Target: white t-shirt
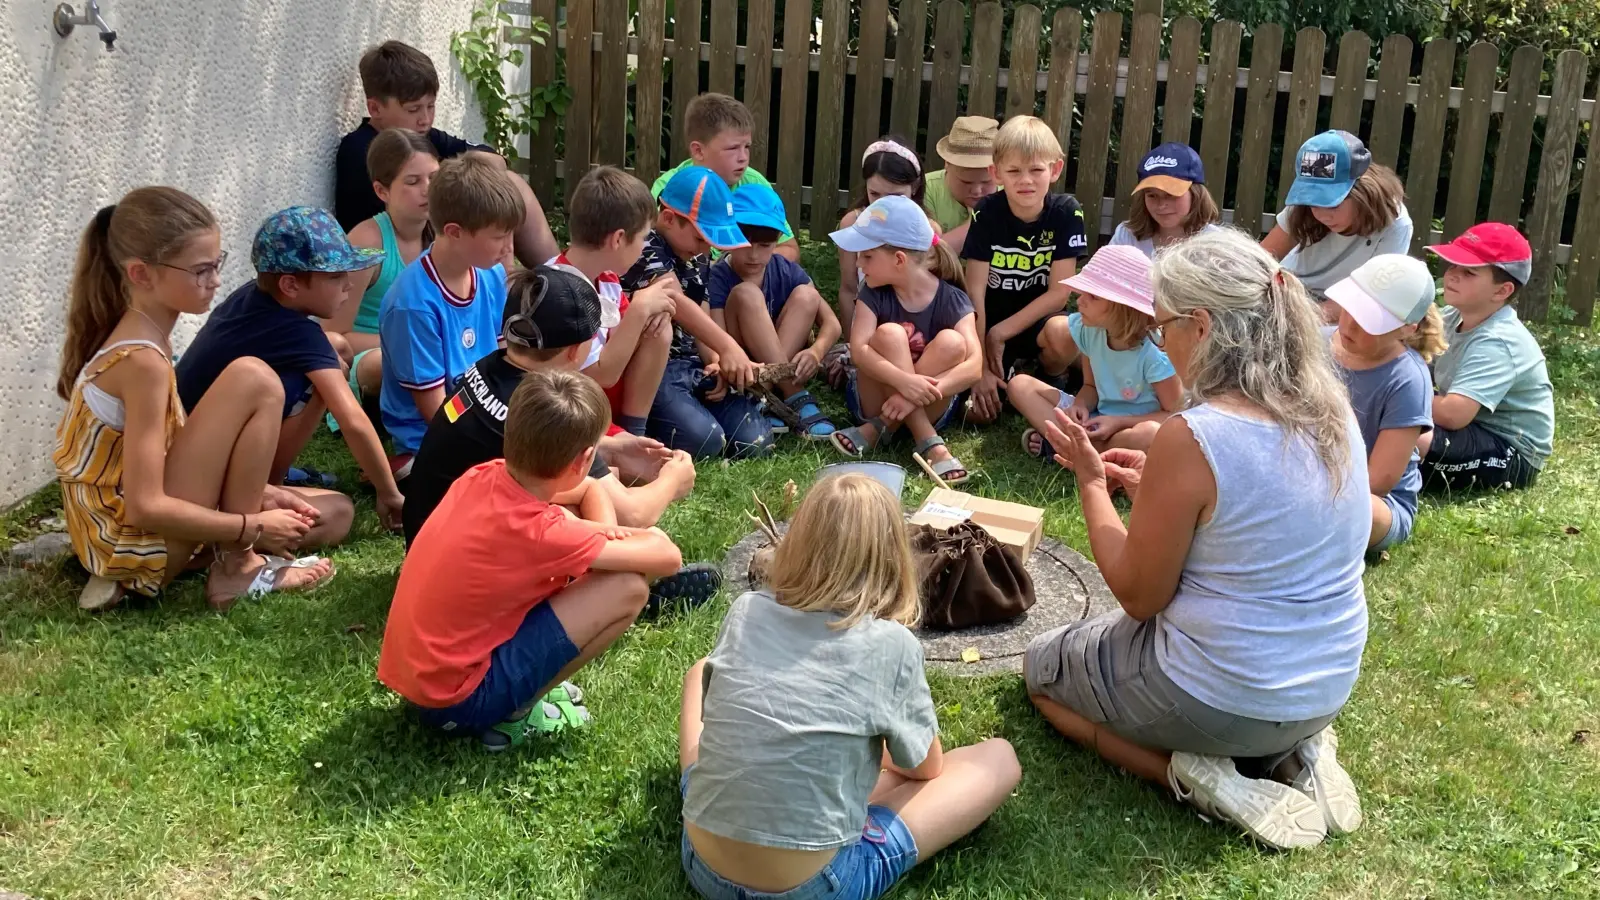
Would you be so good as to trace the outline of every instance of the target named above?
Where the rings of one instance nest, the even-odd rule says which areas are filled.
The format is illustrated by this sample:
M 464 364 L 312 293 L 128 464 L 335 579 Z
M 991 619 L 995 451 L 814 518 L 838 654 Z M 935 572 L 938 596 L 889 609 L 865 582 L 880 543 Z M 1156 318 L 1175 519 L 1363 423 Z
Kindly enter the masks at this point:
M 1400 205 L 1396 219 L 1385 229 L 1367 236 L 1352 236 L 1330 233 L 1314 244 L 1304 247 L 1295 247 L 1283 258 L 1283 265 L 1298 276 L 1308 289 L 1320 295 L 1329 287 L 1349 276 L 1355 269 L 1375 256 L 1383 254 L 1405 254 L 1409 252 L 1413 234 L 1413 224 L 1405 205 Z M 1290 207 L 1277 214 L 1277 227 L 1289 233 Z
M 1156 250 L 1153 238 L 1140 239 L 1136 237 L 1128 222 L 1124 221 L 1117 226 L 1108 244 L 1130 246 L 1138 249 L 1148 257 L 1153 260 Z M 1219 227 L 1215 224 L 1206 224 L 1199 233 L 1209 232 Z

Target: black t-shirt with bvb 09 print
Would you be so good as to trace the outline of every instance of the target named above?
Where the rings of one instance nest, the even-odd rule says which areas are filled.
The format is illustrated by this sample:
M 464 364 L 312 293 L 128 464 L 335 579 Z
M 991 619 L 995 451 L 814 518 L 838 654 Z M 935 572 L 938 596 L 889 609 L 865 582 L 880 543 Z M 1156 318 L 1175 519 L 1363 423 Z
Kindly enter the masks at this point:
M 985 329 L 1008 318 L 1049 290 L 1051 265 L 1057 260 L 1076 259 L 1086 254 L 1087 245 L 1084 215 L 1078 202 L 1070 194 L 1048 193 L 1041 214 L 1033 222 L 1023 222 L 1012 213 L 1005 192 L 1001 191 L 986 197 L 977 207 L 963 249 L 963 258 L 988 263 L 989 270 L 985 294 Z

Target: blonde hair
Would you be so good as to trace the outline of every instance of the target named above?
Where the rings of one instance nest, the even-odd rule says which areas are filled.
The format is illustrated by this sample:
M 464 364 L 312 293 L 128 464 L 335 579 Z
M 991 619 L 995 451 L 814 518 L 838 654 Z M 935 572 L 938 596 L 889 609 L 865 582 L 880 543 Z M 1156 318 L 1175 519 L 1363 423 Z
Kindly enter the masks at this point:
M 962 262 L 949 244 L 941 239 L 928 250 L 922 251 L 907 248 L 889 247 L 890 249 L 905 253 L 909 261 L 927 269 L 939 279 L 950 283 L 965 292 L 966 288 L 965 271 Z
M 1137 348 L 1155 326 L 1155 318 L 1129 306 L 1112 301 L 1107 301 L 1111 307 L 1106 317 L 1107 323 L 1104 328 L 1110 343 L 1123 345 L 1130 348 Z
M 1033 116 L 1015 116 L 1005 122 L 998 131 L 993 147 L 993 160 L 998 166 L 1003 160 L 1012 158 L 1029 161 L 1041 159 L 1053 164 L 1064 159 L 1064 152 L 1053 130 L 1042 120 Z
M 443 161 L 430 184 L 428 195 L 430 220 L 436 231 L 442 232 L 445 226 L 454 223 L 469 233 L 493 227 L 512 231 L 522 224 L 526 215 L 525 201 L 510 180 L 513 176 L 490 161 L 475 156 L 465 155 Z
M 1417 352 L 1430 365 L 1436 357 L 1447 349 L 1448 343 L 1444 333 L 1442 317 L 1436 305 L 1430 305 L 1421 321 L 1417 324 L 1414 332 L 1403 341 L 1406 345 Z
M 1191 198 L 1191 209 L 1181 224 L 1184 235 L 1189 236 L 1200 232 L 1207 226 L 1221 221 L 1220 212 L 1214 199 L 1205 185 L 1196 183 L 1191 185 L 1188 193 Z M 1129 212 L 1128 226 L 1138 240 L 1151 240 L 1159 231 L 1159 226 L 1149 212 L 1143 194 L 1156 188 L 1148 188 L 1135 194 L 1135 202 Z
M 1245 233 L 1233 229 L 1219 229 L 1193 236 L 1158 253 L 1150 272 L 1157 306 L 1164 314 L 1190 318 L 1199 309 L 1208 311 L 1212 327 L 1195 348 L 1184 379 L 1191 402 L 1202 403 L 1237 394 L 1264 410 L 1290 436 L 1307 440 L 1326 469 L 1334 495 L 1342 490 L 1351 454 L 1348 428 L 1351 410 L 1347 388 L 1335 370 L 1329 341 L 1321 335 L 1321 313 L 1300 281 Z
M 893 621 L 912 627 L 920 618 L 921 608 L 916 571 L 899 501 L 885 486 L 865 474 L 853 473 L 824 478 L 812 487 L 798 508 L 788 531 L 774 552 L 768 583 L 779 603 L 799 611 L 836 613 L 841 617 L 829 627 L 844 630 L 869 617 Z
M 724 132 L 735 132 L 741 134 L 750 134 L 753 130 L 753 117 L 748 107 L 737 99 L 725 94 L 710 92 L 696 96 L 684 110 L 684 134 L 686 142 L 708 144 Z
M 123 266 L 135 259 L 161 265 L 181 253 L 195 236 L 219 228 L 213 215 L 202 202 L 176 188 L 153 186 L 133 189 L 116 204 L 101 209 L 83 231 L 69 290 L 69 306 L 56 391 L 64 399 L 69 399 L 80 371 L 95 351 L 104 343 L 130 306 Z
M 526 373 L 510 397 L 505 423 L 503 455 L 509 468 L 539 478 L 554 478 L 587 450 L 596 446 L 608 427 L 611 417 L 609 401 L 596 381 L 579 373 L 545 369 Z
M 1389 227 L 1396 219 L 1405 200 L 1405 189 L 1395 172 L 1386 166 L 1374 163 L 1356 180 L 1347 197 L 1354 204 L 1355 212 L 1350 235 L 1357 236 L 1373 235 Z M 1329 229 L 1315 218 L 1312 206 L 1292 206 L 1289 213 L 1289 233 L 1300 247 L 1305 247 L 1320 241 L 1330 233 Z

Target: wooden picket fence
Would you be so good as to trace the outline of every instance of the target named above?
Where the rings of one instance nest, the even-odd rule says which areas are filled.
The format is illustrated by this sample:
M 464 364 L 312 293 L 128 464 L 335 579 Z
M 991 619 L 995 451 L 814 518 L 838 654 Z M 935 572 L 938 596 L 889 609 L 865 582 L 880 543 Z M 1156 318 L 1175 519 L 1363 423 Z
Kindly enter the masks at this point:
M 1334 72 L 1324 71 L 1328 38 L 1314 27 L 1292 34 L 1293 70 L 1280 72 L 1287 36 L 1275 23 L 1250 28 L 1250 60 L 1240 59 L 1246 27 L 1230 20 L 1211 23 L 1208 45 L 1196 18 L 1162 19 L 1160 0 L 1136 0 L 1127 45 L 1122 14 L 1101 11 L 1087 24 L 1077 8 L 1056 11 L 1042 47 L 1042 12 L 1028 4 L 1005 11 L 997 1 L 976 4 L 968 31 L 965 4 L 950 0 L 899 0 L 891 37 L 889 0 L 859 0 L 859 28 L 852 34 L 850 0 L 825 0 L 818 20 L 809 1 L 787 0 L 780 24 L 774 0 L 745 0 L 745 34 L 739 42 L 740 0 L 674 0 L 675 23 L 666 17 L 666 0 L 639 0 L 632 18 L 629 0 L 571 2 L 552 42 L 529 48 L 528 75 L 538 85 L 554 77 L 559 52 L 573 96 L 564 121 L 565 160 L 557 160 L 554 120 L 543 121 L 530 146 L 529 174 L 537 192 L 551 197 L 559 176 L 566 190 L 594 163 L 626 165 L 647 183 L 685 154 L 681 112 L 703 89 L 738 95 L 755 115 L 752 163 L 773 178 L 793 220 L 824 240 L 857 188 L 863 147 L 886 131 L 917 139 L 924 158 L 938 168 L 932 147 L 958 114 L 1039 115 L 1054 128 L 1071 161 L 1060 186 L 1100 213 L 1090 241 L 1097 242 L 1126 216 L 1138 160 L 1155 142 L 1180 141 L 1198 147 L 1216 199 L 1233 198 L 1224 220 L 1261 234 L 1272 226 L 1272 200 L 1293 180 L 1293 148 L 1328 126 L 1360 133 L 1377 161 L 1402 171 L 1415 230 L 1414 254 L 1486 218 L 1519 225 L 1535 246 L 1534 276 L 1519 303 L 1525 318 L 1544 320 L 1559 266 L 1565 266 L 1565 300 L 1580 324 L 1590 322 L 1600 275 L 1600 168 L 1575 158 L 1581 130 L 1600 136 L 1600 103 L 1585 97 L 1588 61 L 1578 50 L 1556 56 L 1548 95 L 1539 94 L 1546 59 L 1539 47 L 1520 47 L 1502 79 L 1496 46 L 1435 40 L 1421 48 L 1420 77 L 1412 77 L 1417 48 L 1403 34 L 1384 38 L 1373 61 L 1374 41 L 1359 31 L 1339 37 Z M 525 9 L 553 24 L 561 20 L 556 0 L 535 0 Z M 1526 198 L 1530 165 L 1537 165 L 1534 196 Z M 1464 76 L 1456 84 L 1457 54 L 1465 51 Z M 662 116 L 670 111 L 672 131 L 665 141 Z M 1088 52 L 1080 52 L 1085 26 L 1091 28 Z M 1493 167 L 1486 197 L 1480 184 Z M 1442 171 L 1449 139 L 1451 165 Z

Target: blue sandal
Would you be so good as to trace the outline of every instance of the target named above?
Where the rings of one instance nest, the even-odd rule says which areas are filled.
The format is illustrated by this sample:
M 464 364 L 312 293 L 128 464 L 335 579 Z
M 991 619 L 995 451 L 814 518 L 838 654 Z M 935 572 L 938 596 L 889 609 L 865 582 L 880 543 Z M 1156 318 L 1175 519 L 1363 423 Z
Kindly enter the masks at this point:
M 337 476 L 309 467 L 289 467 L 283 482 L 284 486 L 308 488 L 319 488 L 330 489 L 335 487 L 338 482 Z
M 1021 440 L 1022 449 L 1028 454 L 1046 462 L 1055 462 L 1056 452 L 1052 445 L 1043 437 L 1043 433 L 1039 429 L 1029 428 L 1022 433 Z M 1038 436 L 1039 446 L 1036 450 L 1030 447 L 1030 438 L 1034 436 Z
M 828 441 L 837 429 L 835 425 L 820 409 L 814 398 L 808 391 L 802 390 L 784 400 L 785 404 L 799 416 L 799 436 L 808 441 Z

